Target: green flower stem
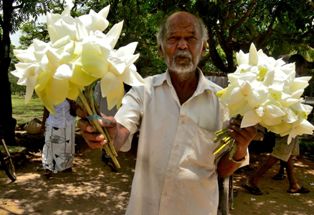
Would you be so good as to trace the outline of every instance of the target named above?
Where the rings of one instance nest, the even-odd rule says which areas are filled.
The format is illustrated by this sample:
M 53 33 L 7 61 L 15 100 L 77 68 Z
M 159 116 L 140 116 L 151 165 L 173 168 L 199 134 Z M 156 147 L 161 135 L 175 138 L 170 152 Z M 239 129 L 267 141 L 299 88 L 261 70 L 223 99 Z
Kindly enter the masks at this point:
M 221 152 L 224 148 L 228 146 L 231 150 L 230 151 L 229 156 L 233 157 L 234 154 L 236 150 L 236 145 L 234 139 L 229 135 L 228 130 L 229 129 L 225 128 L 220 130 L 215 133 L 216 134 L 216 138 L 215 138 L 214 142 L 219 142 L 220 144 L 217 148 L 213 153 L 215 155 L 216 155 Z
M 86 98 L 90 99 L 89 100 L 89 103 L 93 113 L 97 113 L 97 111 L 95 107 L 95 104 L 94 93 L 92 89 L 93 89 L 92 87 L 88 87 L 88 94 Z
M 108 154 L 114 163 L 117 169 L 121 168 L 121 167 L 117 159 L 116 160 L 117 153 L 112 143 L 112 141 L 108 132 L 106 128 L 102 128 L 96 118 L 90 121 L 96 129 L 102 134 L 105 135 L 105 136 L 107 140 L 107 144 L 104 145 L 105 152 Z M 81 92 L 79 95 L 79 99 L 80 99 L 85 109 L 89 115 L 93 115 L 93 112 L 84 94 Z M 112 147 L 110 146 L 111 144 L 112 146 Z
M 229 142 L 225 142 L 227 143 L 222 144 L 219 148 L 215 150 L 213 154 L 216 155 L 217 154 L 224 148 L 229 144 Z
M 231 145 L 231 149 L 229 153 L 229 158 L 231 161 L 237 149 L 237 144 L 236 146 L 235 142 L 233 138 Z
M 91 107 L 93 113 L 95 113 L 99 114 L 96 107 L 96 103 L 95 103 L 93 87 L 89 87 L 87 93 L 88 94 L 87 98 L 89 98 L 89 103 Z M 108 141 L 110 149 L 111 149 L 111 152 L 115 155 L 113 156 L 118 156 L 118 155 L 113 144 L 112 145 L 112 140 L 107 129 L 103 129 L 103 130 L 105 133 L 105 135 Z
M 224 129 L 219 130 L 215 133 L 217 136 L 221 135 L 225 135 L 225 134 L 228 130 L 228 128 L 224 128 Z
M 113 144 L 112 145 L 112 140 L 107 129 L 104 129 L 104 132 L 107 138 L 108 138 L 109 146 L 111 150 L 115 157 L 118 156 L 118 155 Z

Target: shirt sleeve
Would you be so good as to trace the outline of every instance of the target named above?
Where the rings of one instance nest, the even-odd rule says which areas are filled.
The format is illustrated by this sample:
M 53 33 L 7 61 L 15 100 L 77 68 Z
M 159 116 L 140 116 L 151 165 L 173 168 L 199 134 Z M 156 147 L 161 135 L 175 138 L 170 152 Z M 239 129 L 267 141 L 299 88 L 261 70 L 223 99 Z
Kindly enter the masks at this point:
M 139 87 L 132 87 L 132 88 L 124 97 L 122 101 L 122 105 L 119 109 L 115 116 L 116 121 L 123 126 L 128 129 L 131 135 L 135 133 L 139 128 L 142 115 L 143 111 L 143 86 Z

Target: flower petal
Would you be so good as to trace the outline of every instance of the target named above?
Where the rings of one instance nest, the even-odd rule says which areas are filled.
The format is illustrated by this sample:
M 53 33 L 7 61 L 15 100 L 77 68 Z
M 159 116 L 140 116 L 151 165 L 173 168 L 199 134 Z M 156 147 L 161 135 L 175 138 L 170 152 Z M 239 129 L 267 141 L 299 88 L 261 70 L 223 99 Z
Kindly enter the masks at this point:
M 43 87 L 39 87 L 39 85 L 38 84 L 35 88 L 36 93 L 39 97 L 43 103 L 44 105 L 49 111 L 50 112 L 54 113 L 54 106 L 61 103 L 62 102 L 66 99 L 68 90 L 69 88 L 69 84 L 68 80 L 62 79 L 58 79 L 50 78 L 47 82 L 47 84 Z
M 137 70 L 135 66 L 136 65 L 130 65 L 124 73 L 122 77 L 123 82 L 130 86 L 140 86 L 144 84 L 144 80 L 141 76 L 136 70 Z
M 122 81 L 119 80 L 116 76 L 111 73 L 106 73 L 106 75 L 101 79 L 100 83 L 102 96 L 107 98 L 108 111 L 109 110 L 110 110 L 115 106 L 119 107 L 121 105 L 122 99 L 124 95 L 124 87 Z
M 254 44 L 252 43 L 251 42 L 249 53 L 249 65 L 256 66 L 258 63 L 258 57 L 256 48 Z
M 82 87 L 87 86 L 91 84 L 98 79 L 87 72 L 81 65 L 77 64 L 75 66 L 74 64 L 73 74 L 70 80 L 72 83 L 78 86 Z
M 247 112 L 243 115 L 243 117 L 241 123 L 241 128 L 250 127 L 248 126 L 253 126 L 257 125 L 260 121 L 260 118 L 255 111 L 251 110 Z
M 113 48 L 114 48 L 117 42 L 122 30 L 123 25 L 123 21 L 120 22 L 114 25 L 106 35 L 106 39 L 111 46 Z
M 90 10 L 89 14 L 80 16 L 78 19 L 84 26 L 88 31 L 94 31 L 98 30 L 99 31 L 103 31 L 108 27 L 109 23 L 107 19 L 106 18 L 108 14 L 109 10 L 109 6 L 108 6 L 99 12 L 101 13 L 96 13 L 92 10 Z
M 108 68 L 108 63 L 107 58 L 110 52 L 110 50 L 108 50 L 102 47 L 100 47 L 98 43 L 92 40 L 90 41 L 85 41 L 82 45 L 82 49 L 80 61 L 83 68 L 83 69 L 89 73 L 89 75 L 94 77 L 97 79 L 103 77 L 103 75 L 107 72 Z

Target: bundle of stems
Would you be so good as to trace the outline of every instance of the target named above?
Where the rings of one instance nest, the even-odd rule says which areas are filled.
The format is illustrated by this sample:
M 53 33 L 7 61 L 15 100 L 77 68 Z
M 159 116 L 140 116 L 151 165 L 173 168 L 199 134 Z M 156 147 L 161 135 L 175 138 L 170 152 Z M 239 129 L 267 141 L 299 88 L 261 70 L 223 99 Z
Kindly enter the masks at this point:
M 215 150 L 213 154 L 215 155 L 219 153 L 224 149 L 227 147 L 230 151 L 229 156 L 230 158 L 233 157 L 234 154 L 236 150 L 236 146 L 235 141 L 229 134 L 228 132 L 228 128 L 224 128 L 224 129 L 219 130 L 214 134 L 216 134 L 216 138 L 214 140 L 215 143 L 220 143 L 218 147 Z
M 118 154 L 117 153 L 113 144 L 112 139 L 109 134 L 108 130 L 100 125 L 98 120 L 101 119 L 98 106 L 95 102 L 94 92 L 94 88 L 95 84 L 90 84 L 92 85 L 86 86 L 84 91 L 80 93 L 78 98 L 79 98 L 81 108 L 87 112 L 88 116 L 87 118 L 92 125 L 96 128 L 99 133 L 103 134 L 106 138 L 107 142 L 103 147 L 103 148 L 106 153 L 111 159 L 116 169 L 120 169 L 121 167 L 117 159 Z

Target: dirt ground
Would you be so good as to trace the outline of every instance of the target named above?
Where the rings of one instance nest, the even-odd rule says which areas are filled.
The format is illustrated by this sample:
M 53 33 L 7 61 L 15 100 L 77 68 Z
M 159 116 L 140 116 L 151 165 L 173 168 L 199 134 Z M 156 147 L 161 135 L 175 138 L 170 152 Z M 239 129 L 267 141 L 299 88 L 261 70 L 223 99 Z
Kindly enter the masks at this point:
M 134 153 L 120 153 L 119 158 L 122 168 L 120 172 L 116 173 L 111 171 L 109 167 L 104 165 L 100 159 L 101 155 L 100 151 L 96 150 L 86 150 L 76 155 L 72 173 L 60 173 L 49 179 L 42 177 L 41 162 L 41 157 L 40 152 L 33 153 L 29 153 L 23 163 L 17 166 L 17 180 L 12 183 L 0 170 L 0 215 L 14 214 L 51 215 L 80 214 L 78 215 L 109 214 L 117 215 L 124 214 L 130 193 L 131 183 L 134 170 L 135 158 Z M 233 177 L 234 187 L 233 209 L 230 211 L 231 215 L 300 215 L 309 215 L 313 214 L 314 208 L 314 162 L 305 158 L 300 158 L 296 165 L 296 173 L 301 183 L 312 192 L 300 195 L 287 193 L 288 183 L 287 179 L 280 181 L 274 181 L 271 178 L 278 166 L 273 167 L 261 181 L 260 187 L 265 194 L 261 196 L 256 196 L 249 194 L 241 188 L 240 184 L 244 181 L 246 176 L 258 166 L 257 156 L 252 156 L 252 164 L 248 167 L 242 169 L 236 172 Z M 263 160 L 266 154 L 259 155 L 259 160 Z

